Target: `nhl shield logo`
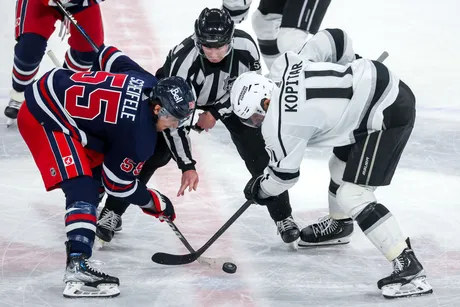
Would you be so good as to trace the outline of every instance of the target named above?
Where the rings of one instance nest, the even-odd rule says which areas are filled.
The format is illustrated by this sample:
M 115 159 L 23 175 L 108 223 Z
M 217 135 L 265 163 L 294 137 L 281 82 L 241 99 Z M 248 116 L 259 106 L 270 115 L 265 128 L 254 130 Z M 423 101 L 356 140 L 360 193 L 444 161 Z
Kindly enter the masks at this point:
M 231 76 L 227 77 L 224 81 L 223 89 L 227 91 L 230 91 L 234 82 L 237 78 L 238 77 L 229 77 Z
M 53 168 L 51 168 L 50 171 L 50 173 L 52 177 L 56 176 L 56 170 Z

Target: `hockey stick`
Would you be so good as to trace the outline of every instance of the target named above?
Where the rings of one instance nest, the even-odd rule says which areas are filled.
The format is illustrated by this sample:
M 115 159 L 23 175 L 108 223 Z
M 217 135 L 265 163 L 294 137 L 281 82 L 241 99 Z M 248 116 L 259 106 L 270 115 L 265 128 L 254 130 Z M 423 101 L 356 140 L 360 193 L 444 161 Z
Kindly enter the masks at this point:
M 55 0 L 57 7 L 65 17 L 69 19 L 70 21 L 76 28 L 87 41 L 91 46 L 93 48 L 95 52 L 99 52 L 99 48 L 89 36 L 85 31 L 77 22 L 73 16 L 72 14 L 71 14 L 67 11 L 59 0 Z
M 386 51 L 385 51 L 377 58 L 376 62 L 377 61 L 381 63 L 383 63 L 389 55 L 390 54 Z
M 228 259 L 220 258 L 221 257 L 216 258 L 199 256 L 196 260 L 201 264 L 206 265 L 213 268 L 222 268 L 222 267 L 224 263 L 229 261 Z M 184 245 L 189 251 L 191 253 L 196 253 L 196 252 L 184 236 L 173 222 L 166 218 L 162 219 L 167 222 L 167 223 L 176 235 Z
M 61 65 L 57 58 L 52 50 L 48 50 L 47 53 L 48 56 L 56 67 L 60 67 Z
M 181 255 L 177 255 L 159 252 L 160 253 L 155 253 L 152 257 L 152 261 L 159 264 L 170 265 L 181 265 L 190 263 L 198 259 L 218 238 L 239 218 L 249 207 L 254 202 L 251 200 L 247 200 L 221 228 L 198 250 L 189 254 Z

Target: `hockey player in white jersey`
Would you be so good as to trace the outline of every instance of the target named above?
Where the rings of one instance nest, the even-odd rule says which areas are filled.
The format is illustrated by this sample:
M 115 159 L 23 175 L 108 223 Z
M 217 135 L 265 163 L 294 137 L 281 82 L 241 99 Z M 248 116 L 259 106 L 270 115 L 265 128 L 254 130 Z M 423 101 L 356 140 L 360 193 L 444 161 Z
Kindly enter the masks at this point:
M 377 187 L 389 185 L 404 148 L 410 136 L 415 120 L 415 98 L 409 87 L 392 73 L 381 63 L 365 59 L 355 60 L 346 65 L 322 62 L 311 62 L 308 55 L 286 52 L 275 61 L 270 72 L 270 79 L 251 72 L 244 73 L 236 80 L 231 91 L 231 101 L 235 112 L 245 124 L 261 128 L 271 160 L 263 175 L 248 181 L 245 190 L 246 197 L 256 202 L 276 196 L 293 186 L 298 180 L 300 166 L 307 146 L 325 146 L 334 148 L 334 154 L 331 160 L 331 177 L 337 179 L 336 204 L 346 214 L 354 219 L 368 238 L 393 265 L 394 273 L 378 281 L 378 287 L 385 298 L 392 298 L 432 293 L 432 287 L 427 283 L 424 269 L 412 250 L 409 239 L 403 235 L 395 218 L 385 206 L 377 201 L 374 192 Z M 326 53 L 332 55 L 330 48 Z
M 328 8 L 332 0 L 260 0 L 258 7 L 251 17 L 252 27 L 254 31 L 265 63 L 269 69 L 276 58 L 283 53 L 289 51 L 297 52 L 302 47 L 303 43 L 308 37 L 317 33 Z M 227 10 L 235 23 L 241 23 L 247 16 L 252 0 L 223 0 L 223 8 Z

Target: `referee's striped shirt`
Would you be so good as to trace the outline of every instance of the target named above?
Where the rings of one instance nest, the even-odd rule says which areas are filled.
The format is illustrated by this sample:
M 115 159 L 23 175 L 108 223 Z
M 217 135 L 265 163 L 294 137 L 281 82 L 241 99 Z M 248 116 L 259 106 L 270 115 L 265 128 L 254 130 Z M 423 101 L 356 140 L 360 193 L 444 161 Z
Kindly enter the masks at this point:
M 232 49 L 226 57 L 219 63 L 211 63 L 203 56 L 195 45 L 193 35 L 188 37 L 178 45 L 171 49 L 162 68 L 157 72 L 157 77 L 181 76 L 187 80 L 195 92 L 197 108 L 208 111 L 217 119 L 229 116 L 232 112 L 229 95 L 231 86 L 236 78 L 241 74 L 248 71 L 261 71 L 260 56 L 257 46 L 251 36 L 242 30 L 235 29 Z M 184 171 L 194 169 L 195 162 L 191 154 L 191 145 L 189 136 L 190 126 L 164 131 L 167 142 L 180 169 Z

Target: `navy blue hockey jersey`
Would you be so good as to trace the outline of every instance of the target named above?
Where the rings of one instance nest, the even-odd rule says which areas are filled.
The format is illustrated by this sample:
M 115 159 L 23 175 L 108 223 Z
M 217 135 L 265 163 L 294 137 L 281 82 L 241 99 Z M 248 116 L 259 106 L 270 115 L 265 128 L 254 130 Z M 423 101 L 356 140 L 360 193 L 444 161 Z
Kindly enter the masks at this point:
M 156 127 L 144 93 L 151 90 L 157 83 L 157 79 L 114 47 L 105 47 L 98 54 L 94 67 L 96 71 L 74 73 L 69 70 L 57 68 L 47 73 L 26 90 L 25 95 L 26 102 L 30 111 L 46 130 L 61 131 L 78 140 L 83 146 L 104 154 L 104 161 L 102 167 L 102 181 L 108 194 L 125 199 L 129 202 L 143 206 L 152 199 L 145 186 L 136 179 L 144 163 L 154 152 L 157 134 Z

